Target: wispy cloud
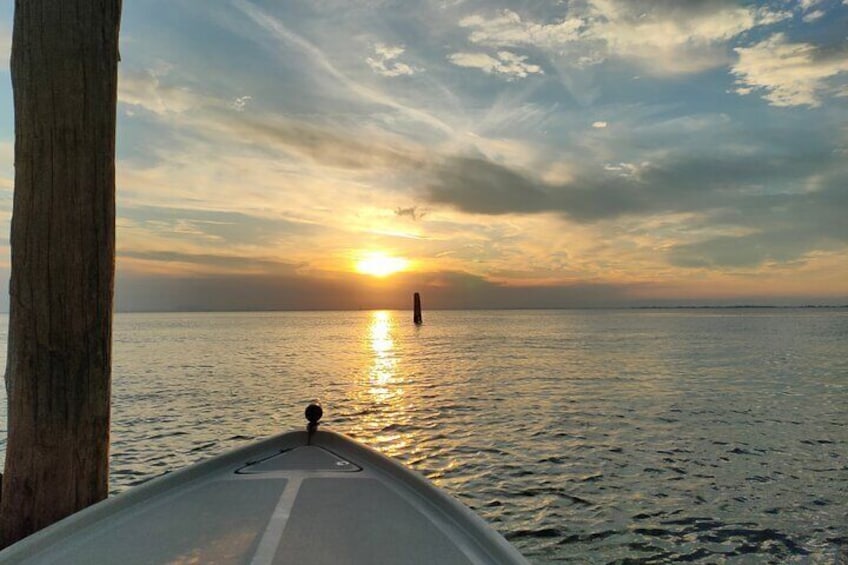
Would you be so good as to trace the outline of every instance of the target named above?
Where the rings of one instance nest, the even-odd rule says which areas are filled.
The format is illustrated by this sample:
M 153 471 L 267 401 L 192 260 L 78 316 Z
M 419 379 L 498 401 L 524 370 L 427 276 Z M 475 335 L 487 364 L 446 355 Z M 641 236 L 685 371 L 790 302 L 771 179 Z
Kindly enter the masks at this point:
M 337 85 L 343 87 L 356 96 L 376 104 L 382 105 L 395 110 L 407 118 L 429 126 L 446 134 L 453 135 L 454 131 L 451 126 L 424 110 L 406 105 L 386 94 L 356 81 L 335 66 L 331 60 L 322 52 L 320 48 L 289 29 L 282 21 L 251 3 L 244 0 L 235 0 L 235 6 L 277 41 L 287 46 L 295 47 L 310 59 L 315 66 L 315 70 L 325 73 L 336 81 Z
M 118 85 L 118 101 L 131 106 L 139 107 L 159 115 L 180 113 L 185 112 L 195 107 L 199 97 L 188 88 L 168 83 L 168 76 L 171 71 L 171 66 L 163 63 L 157 68 L 139 70 L 121 68 Z

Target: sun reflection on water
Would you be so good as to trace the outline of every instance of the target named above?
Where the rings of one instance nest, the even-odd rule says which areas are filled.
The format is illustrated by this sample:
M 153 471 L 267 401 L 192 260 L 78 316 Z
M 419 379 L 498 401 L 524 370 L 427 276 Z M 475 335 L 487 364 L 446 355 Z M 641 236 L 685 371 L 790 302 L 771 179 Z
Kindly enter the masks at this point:
M 394 342 L 392 338 L 392 331 L 393 320 L 391 314 L 387 311 L 374 311 L 369 328 L 370 344 L 373 356 L 373 360 L 369 373 L 369 392 L 374 402 L 380 402 L 391 403 L 394 398 L 403 394 L 396 372 L 397 366 L 397 360 L 394 350 Z
M 354 433 L 367 441 L 373 441 L 382 451 L 392 454 L 402 452 L 409 444 L 408 434 L 399 431 L 407 421 L 406 381 L 399 369 L 399 357 L 395 341 L 397 324 L 392 312 L 382 310 L 372 312 L 363 341 L 363 352 L 371 362 L 364 366 L 362 376 L 353 383 L 352 395 L 360 406 L 360 412 Z

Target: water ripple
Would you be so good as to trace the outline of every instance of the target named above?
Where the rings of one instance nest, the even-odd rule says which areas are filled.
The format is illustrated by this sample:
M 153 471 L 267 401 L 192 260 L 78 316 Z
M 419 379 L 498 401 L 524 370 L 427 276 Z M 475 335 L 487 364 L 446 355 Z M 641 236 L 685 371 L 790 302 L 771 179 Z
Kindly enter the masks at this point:
M 649 311 L 431 312 L 424 327 L 413 327 L 405 313 L 166 314 L 120 315 L 116 317 L 111 485 L 114 493 L 266 435 L 302 426 L 302 408 L 315 397 L 325 403 L 325 426 L 345 432 L 416 469 L 486 518 L 534 562 L 617 563 L 833 563 L 840 548 L 848 547 L 844 517 L 848 514 L 848 340 L 848 312 L 768 311 Z

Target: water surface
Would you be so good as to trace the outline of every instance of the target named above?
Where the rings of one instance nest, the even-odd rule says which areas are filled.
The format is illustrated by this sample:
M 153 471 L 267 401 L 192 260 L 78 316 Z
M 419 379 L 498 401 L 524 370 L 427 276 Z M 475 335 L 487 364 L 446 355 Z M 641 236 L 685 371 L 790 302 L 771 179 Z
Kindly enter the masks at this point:
M 111 484 L 114 492 L 260 437 L 301 426 L 303 406 L 316 397 L 324 403 L 326 426 L 349 434 L 413 467 L 480 513 L 535 562 L 832 563 L 839 547 L 848 545 L 848 313 L 844 310 L 778 310 L 513 311 L 425 312 L 425 326 L 413 326 L 410 312 L 353 312 L 190 314 L 118 314 L 115 321 L 113 427 Z

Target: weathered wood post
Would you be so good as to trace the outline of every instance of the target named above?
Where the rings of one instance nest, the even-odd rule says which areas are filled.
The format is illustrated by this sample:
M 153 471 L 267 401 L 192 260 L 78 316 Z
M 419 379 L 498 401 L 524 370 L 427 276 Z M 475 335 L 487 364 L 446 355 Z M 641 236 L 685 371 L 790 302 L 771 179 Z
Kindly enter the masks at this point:
M 414 292 L 414 314 L 413 318 L 414 324 L 419 325 L 423 324 L 422 312 L 420 296 L 419 292 Z
M 8 400 L 8 437 L 0 507 L 0 546 L 5 546 L 107 496 L 110 409 L 111 345 L 115 242 L 115 139 L 118 45 L 121 0 L 16 0 L 11 62 L 15 115 L 15 181 L 11 239 L 10 309 L 6 385 Z

